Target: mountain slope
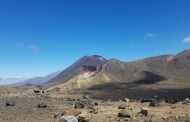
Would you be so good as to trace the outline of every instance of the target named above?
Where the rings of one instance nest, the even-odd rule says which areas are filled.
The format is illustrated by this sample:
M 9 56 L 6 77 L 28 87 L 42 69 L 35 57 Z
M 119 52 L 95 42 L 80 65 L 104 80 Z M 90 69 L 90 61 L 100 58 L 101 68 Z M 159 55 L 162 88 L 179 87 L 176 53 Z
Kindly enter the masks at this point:
M 190 50 L 186 50 L 174 56 L 172 60 L 169 63 L 167 67 L 167 72 L 166 72 L 171 78 L 180 80 L 184 81 L 188 81 L 186 82 L 190 81 L 189 78 L 190 80 Z
M 85 56 L 80 59 L 69 67 L 62 72 L 57 76 L 51 80 L 46 83 L 49 84 L 55 84 L 64 83 L 76 76 L 76 75 L 80 73 L 80 68 L 83 66 L 93 66 L 97 67 L 101 66 L 107 62 L 107 59 L 106 59 L 102 57 L 97 55 L 92 55 L 94 56 Z

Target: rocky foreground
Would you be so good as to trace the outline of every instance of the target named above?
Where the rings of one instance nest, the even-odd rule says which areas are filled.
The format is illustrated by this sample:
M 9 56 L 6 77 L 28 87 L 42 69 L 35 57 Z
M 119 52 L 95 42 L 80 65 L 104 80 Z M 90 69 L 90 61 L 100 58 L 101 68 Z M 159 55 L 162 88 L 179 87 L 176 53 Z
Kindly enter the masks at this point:
M 160 100 L 157 96 L 148 99 L 146 98 L 139 100 L 131 100 L 127 98 L 123 98 L 122 100 L 116 101 L 112 101 L 108 100 L 106 101 L 91 99 L 88 95 L 81 97 L 76 97 L 67 95 L 67 97 L 61 97 L 48 95 L 45 93 L 41 93 L 37 92 L 34 94 L 29 94 L 17 96 L 9 95 L 11 96 L 5 95 L 7 96 L 1 95 L 0 98 L 0 121 L 11 122 L 164 122 L 162 121 L 169 122 L 190 122 L 190 102 L 188 98 L 184 99 L 183 101 L 179 101 L 175 99 Z

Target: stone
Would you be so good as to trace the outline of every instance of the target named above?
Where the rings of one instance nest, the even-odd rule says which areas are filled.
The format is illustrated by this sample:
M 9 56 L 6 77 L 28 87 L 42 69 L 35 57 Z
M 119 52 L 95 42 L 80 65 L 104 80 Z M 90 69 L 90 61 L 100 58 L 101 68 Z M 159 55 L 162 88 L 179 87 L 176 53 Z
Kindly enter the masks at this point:
M 159 107 L 160 106 L 158 101 L 153 101 L 148 105 L 154 107 Z
M 90 96 L 91 95 L 84 95 L 83 98 L 86 99 L 91 99 Z
M 99 105 L 98 102 L 94 102 L 94 105 L 98 106 Z
M 132 120 L 130 118 L 126 118 L 125 117 L 124 122 L 130 122 Z
M 126 98 L 125 97 L 125 102 L 129 103 L 130 101 L 130 99 Z
M 15 106 L 15 101 L 6 101 L 6 106 Z
M 146 98 L 142 99 L 139 101 L 142 103 L 148 102 L 151 102 L 156 101 L 154 99 Z
M 48 106 L 44 103 L 39 103 L 38 106 L 38 108 L 46 108 Z
M 63 116 L 60 118 L 60 122 L 78 122 L 78 119 L 74 116 Z
M 175 104 L 180 101 L 176 99 L 166 99 L 165 101 L 166 103 Z
M 126 109 L 126 105 L 124 104 L 120 104 L 118 107 L 118 109 Z
M 155 95 L 153 98 L 158 101 L 159 101 L 159 97 Z
M 127 118 L 131 118 L 130 114 L 125 110 L 123 110 L 118 113 L 118 117 Z
M 190 103 L 186 101 L 183 101 L 182 104 L 187 105 Z
M 79 116 L 78 118 L 78 122 L 90 122 L 87 120 L 83 117 Z
M 145 116 L 148 116 L 148 108 L 144 107 L 143 108 L 142 106 L 141 111 L 140 113 Z
M 97 114 L 98 112 L 98 108 L 93 108 L 89 110 L 90 113 Z
M 80 102 L 76 102 L 74 106 L 74 108 L 76 108 L 81 109 L 85 107 L 85 104 L 79 101 Z
M 68 112 L 65 111 L 64 110 L 61 114 L 61 116 L 63 116 Z
M 190 103 L 190 102 L 189 98 L 187 98 L 181 102 L 183 103 L 181 104 L 186 104 L 186 105 Z
M 43 91 L 37 88 L 32 88 L 34 89 L 31 89 L 26 92 L 28 95 L 35 94 L 42 94 Z
M 74 101 L 74 99 L 70 97 L 69 98 L 68 96 L 67 101 Z

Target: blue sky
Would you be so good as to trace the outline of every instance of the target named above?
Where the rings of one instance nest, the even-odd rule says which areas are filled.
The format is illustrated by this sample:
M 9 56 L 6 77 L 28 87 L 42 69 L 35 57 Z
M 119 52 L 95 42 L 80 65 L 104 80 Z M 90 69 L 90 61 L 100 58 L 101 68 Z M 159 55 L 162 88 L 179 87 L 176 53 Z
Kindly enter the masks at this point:
M 190 0 L 0 0 L 0 44 L 0 77 L 29 77 L 45 75 L 50 73 L 67 67 L 81 57 L 85 55 L 90 55 L 97 54 L 109 59 L 112 58 L 116 58 L 123 61 L 129 61 L 157 55 L 168 54 L 174 54 L 186 49 L 190 48 Z

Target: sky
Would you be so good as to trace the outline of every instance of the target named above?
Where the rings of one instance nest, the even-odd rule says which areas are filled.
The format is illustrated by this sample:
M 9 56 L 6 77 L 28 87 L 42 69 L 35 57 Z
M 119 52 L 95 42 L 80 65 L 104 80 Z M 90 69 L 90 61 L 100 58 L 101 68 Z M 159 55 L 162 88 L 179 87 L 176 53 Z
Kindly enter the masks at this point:
M 0 0 L 0 77 L 26 77 L 43 76 L 58 70 L 63 70 L 83 56 L 88 55 L 100 55 L 108 59 L 112 58 L 116 58 L 122 61 L 131 61 L 148 57 L 166 54 L 175 54 L 190 48 L 190 0 Z

